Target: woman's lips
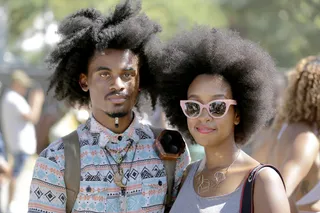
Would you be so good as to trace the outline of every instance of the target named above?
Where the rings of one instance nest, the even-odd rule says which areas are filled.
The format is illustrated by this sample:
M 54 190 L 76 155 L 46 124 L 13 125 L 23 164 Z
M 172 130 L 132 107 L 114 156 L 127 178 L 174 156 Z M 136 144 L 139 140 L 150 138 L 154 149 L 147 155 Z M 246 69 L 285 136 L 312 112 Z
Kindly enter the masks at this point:
M 206 127 L 200 126 L 202 127 L 196 127 L 196 129 L 199 133 L 204 134 L 209 134 L 215 131 L 217 129 Z

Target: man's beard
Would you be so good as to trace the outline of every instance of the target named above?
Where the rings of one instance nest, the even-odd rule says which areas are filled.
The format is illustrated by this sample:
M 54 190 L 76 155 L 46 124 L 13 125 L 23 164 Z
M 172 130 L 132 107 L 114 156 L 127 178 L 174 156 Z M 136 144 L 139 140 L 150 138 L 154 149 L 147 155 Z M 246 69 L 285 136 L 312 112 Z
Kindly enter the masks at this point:
M 127 112 L 121 112 L 113 113 L 105 112 L 105 114 L 112 118 L 117 118 L 115 117 L 120 118 L 124 117 L 129 113 Z

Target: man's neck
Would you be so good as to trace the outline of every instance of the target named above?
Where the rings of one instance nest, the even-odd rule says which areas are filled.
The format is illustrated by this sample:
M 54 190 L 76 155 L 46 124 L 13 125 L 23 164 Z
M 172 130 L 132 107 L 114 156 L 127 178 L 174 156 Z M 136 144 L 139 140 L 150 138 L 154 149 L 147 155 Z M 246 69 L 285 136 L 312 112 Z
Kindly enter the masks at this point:
M 93 115 L 96 120 L 102 125 L 111 131 L 118 134 L 123 133 L 130 125 L 134 117 L 134 114 L 131 112 L 124 116 L 118 118 L 118 125 L 116 128 L 115 119 L 116 118 L 113 118 L 108 115 L 104 112 L 99 110 L 100 111 L 93 111 Z

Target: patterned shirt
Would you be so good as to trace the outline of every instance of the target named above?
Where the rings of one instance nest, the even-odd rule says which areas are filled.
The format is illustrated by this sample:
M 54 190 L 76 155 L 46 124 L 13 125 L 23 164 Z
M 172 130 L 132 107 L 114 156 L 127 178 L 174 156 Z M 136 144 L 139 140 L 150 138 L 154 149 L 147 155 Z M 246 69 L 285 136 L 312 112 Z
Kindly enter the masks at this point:
M 121 134 L 116 134 L 104 127 L 91 116 L 86 123 L 78 127 L 77 132 L 79 136 L 81 165 L 80 189 L 72 212 L 108 212 L 113 213 L 126 212 L 130 213 L 153 212 L 164 212 L 164 202 L 167 189 L 167 184 L 166 173 L 163 162 L 158 156 L 153 146 L 154 140 L 154 134 L 148 125 L 142 125 L 136 117 L 125 132 Z M 57 213 L 66 211 L 66 191 L 64 179 L 65 158 L 64 157 L 64 145 L 61 139 L 51 144 L 40 154 L 35 166 L 30 192 L 29 208 L 29 212 L 52 212 Z M 177 189 L 182 177 L 183 171 L 190 162 L 189 152 L 187 148 L 177 161 L 176 168 L 173 192 L 173 197 L 177 196 Z M 118 170 L 116 163 L 124 155 L 121 165 L 124 175 L 122 182 L 126 185 L 125 197 L 121 192 L 121 188 L 116 185 L 114 181 L 114 177 Z

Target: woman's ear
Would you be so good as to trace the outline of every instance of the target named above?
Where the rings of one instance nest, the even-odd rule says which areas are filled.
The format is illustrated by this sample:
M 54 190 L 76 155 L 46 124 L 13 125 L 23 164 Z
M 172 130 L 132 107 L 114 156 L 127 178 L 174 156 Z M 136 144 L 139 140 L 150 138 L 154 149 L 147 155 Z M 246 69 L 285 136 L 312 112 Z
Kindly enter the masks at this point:
M 240 122 L 240 113 L 238 109 L 236 107 L 235 111 L 234 124 L 234 125 L 238 125 Z
M 88 79 L 86 75 L 82 73 L 81 72 L 79 79 L 79 84 L 82 89 L 84 92 L 88 92 L 89 89 L 88 84 Z

